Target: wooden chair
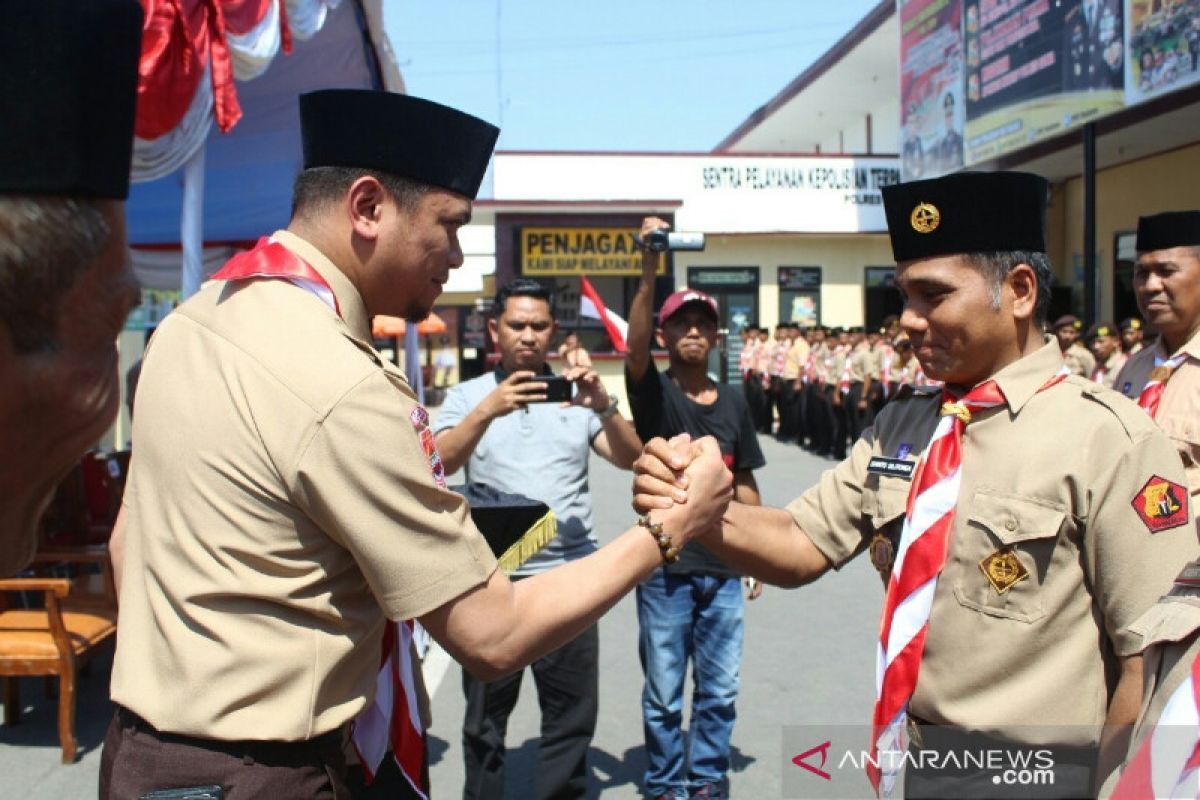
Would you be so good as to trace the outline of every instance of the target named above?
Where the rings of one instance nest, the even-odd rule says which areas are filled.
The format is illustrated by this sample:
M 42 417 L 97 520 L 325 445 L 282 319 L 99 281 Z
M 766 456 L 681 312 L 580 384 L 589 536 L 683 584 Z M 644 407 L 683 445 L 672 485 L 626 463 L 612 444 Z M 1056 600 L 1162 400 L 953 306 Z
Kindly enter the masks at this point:
M 4 681 L 5 725 L 16 725 L 20 718 L 19 678 L 29 676 L 47 676 L 47 683 L 53 675 L 59 678 L 58 727 L 63 763 L 73 763 L 77 752 L 75 732 L 76 671 L 107 642 L 116 636 L 117 610 L 111 563 L 105 546 L 70 553 L 48 551 L 37 555 L 38 560 L 83 561 L 99 564 L 107 586 L 104 596 L 72 598 L 72 580 L 64 578 L 31 577 L 0 580 L 0 676 Z M 43 608 L 19 608 L 11 602 L 13 594 L 41 592 L 44 604 Z
M 86 544 L 102 534 L 88 510 L 82 468 L 69 475 L 60 488 L 44 521 L 42 542 L 31 566 L 32 576 L 0 580 L 0 676 L 4 683 L 5 725 L 16 725 L 20 718 L 19 678 L 45 675 L 49 697 L 53 687 L 52 678 L 57 675 L 59 687 L 58 725 L 63 764 L 74 762 L 77 750 L 75 735 L 75 703 L 77 670 L 116 634 L 117 600 L 113 571 L 107 544 Z M 104 497 L 104 513 L 119 508 L 120 493 L 115 489 L 117 476 L 123 489 L 123 473 L 110 475 L 112 482 L 102 484 L 116 495 Z M 17 595 L 28 601 L 28 593 L 41 593 L 42 607 L 21 608 Z

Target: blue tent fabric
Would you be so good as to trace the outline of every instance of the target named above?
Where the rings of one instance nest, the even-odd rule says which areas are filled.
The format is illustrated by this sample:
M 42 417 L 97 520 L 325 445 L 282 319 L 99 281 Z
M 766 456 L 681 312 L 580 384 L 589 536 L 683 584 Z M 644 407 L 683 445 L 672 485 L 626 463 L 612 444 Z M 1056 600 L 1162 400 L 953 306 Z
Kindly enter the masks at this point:
M 309 41 L 296 41 L 291 55 L 278 54 L 264 74 L 248 82 L 238 82 L 237 88 L 244 116 L 229 134 L 222 135 L 214 124 L 206 142 L 203 235 L 206 243 L 247 242 L 286 225 L 289 218 L 292 182 L 302 163 L 298 102 L 299 94 L 321 88 L 382 88 L 382 80 L 360 3 L 349 1 L 332 10 L 322 29 Z M 126 208 L 131 245 L 176 244 L 180 239 L 183 170 L 163 178 L 132 186 Z

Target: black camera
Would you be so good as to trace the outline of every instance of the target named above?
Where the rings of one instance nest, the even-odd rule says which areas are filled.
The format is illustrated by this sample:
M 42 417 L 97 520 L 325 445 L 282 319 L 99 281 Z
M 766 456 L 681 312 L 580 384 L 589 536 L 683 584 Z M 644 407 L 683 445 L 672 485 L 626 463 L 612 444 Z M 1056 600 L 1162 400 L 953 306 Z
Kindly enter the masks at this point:
M 657 229 L 642 237 L 635 235 L 635 242 L 653 252 L 676 251 L 703 251 L 705 247 L 705 234 L 690 232 L 671 232 L 665 229 Z

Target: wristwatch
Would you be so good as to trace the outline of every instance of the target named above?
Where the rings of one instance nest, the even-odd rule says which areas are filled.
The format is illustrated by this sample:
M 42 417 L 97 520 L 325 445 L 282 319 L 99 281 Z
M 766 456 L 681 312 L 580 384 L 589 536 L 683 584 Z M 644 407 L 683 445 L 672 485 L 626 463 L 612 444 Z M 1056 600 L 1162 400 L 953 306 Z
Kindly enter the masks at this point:
M 602 420 L 607 420 L 617 413 L 619 402 L 619 398 L 614 394 L 608 394 L 608 404 L 603 410 L 594 412 Z

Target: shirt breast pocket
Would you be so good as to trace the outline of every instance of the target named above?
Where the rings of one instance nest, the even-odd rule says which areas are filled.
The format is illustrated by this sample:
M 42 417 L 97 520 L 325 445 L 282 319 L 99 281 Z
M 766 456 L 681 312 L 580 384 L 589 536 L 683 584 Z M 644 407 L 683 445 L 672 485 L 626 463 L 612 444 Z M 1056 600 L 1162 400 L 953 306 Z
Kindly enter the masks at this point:
M 907 502 L 911 481 L 903 478 L 871 474 L 863 487 L 862 508 L 864 514 L 870 521 L 872 528 L 877 531 L 902 518 L 906 512 Z
M 964 527 L 956 526 L 959 531 L 951 545 L 952 557 L 956 563 L 955 596 L 961 605 L 987 615 L 1031 623 L 1045 616 L 1043 587 L 1053 578 L 1054 557 L 1061 529 L 1066 518 L 1065 509 L 1042 501 L 978 489 L 968 508 L 968 524 Z

